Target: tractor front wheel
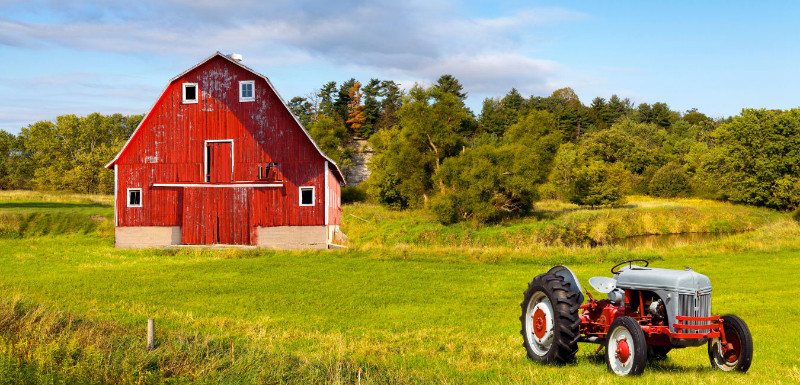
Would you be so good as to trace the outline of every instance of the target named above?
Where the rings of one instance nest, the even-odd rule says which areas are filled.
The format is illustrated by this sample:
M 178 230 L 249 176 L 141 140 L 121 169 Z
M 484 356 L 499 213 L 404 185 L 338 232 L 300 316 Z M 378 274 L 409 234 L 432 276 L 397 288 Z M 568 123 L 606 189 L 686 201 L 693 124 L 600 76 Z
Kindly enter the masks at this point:
M 645 368 L 647 357 L 647 346 L 645 336 L 639 323 L 631 317 L 627 316 L 623 316 L 615 319 L 609 328 L 606 344 L 606 359 L 608 370 L 619 375 L 641 375 Z
M 578 349 L 577 342 L 580 335 L 579 329 L 580 323 L 578 311 L 580 305 L 577 292 L 570 290 L 570 284 L 564 281 L 563 277 L 553 274 L 541 274 L 533 279 L 529 284 L 521 304 L 522 312 L 520 319 L 522 326 L 521 332 L 528 357 L 536 361 L 549 364 L 563 364 L 572 362 Z
M 715 367 L 724 371 L 732 371 L 747 372 L 751 364 L 753 352 L 753 342 L 749 329 L 744 321 L 740 318 L 734 315 L 725 315 L 721 317 L 727 346 L 723 346 L 720 338 L 714 338 L 709 341 L 708 346 L 708 352 L 711 364 Z

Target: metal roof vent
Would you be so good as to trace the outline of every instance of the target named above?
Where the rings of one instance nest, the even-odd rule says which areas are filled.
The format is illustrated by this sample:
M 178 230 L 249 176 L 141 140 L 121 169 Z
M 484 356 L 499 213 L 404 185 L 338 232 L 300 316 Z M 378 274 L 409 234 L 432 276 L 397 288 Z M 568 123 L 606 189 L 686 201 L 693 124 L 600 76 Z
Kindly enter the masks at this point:
M 231 53 L 233 54 L 228 55 L 231 59 L 237 62 L 241 62 L 243 58 L 244 57 L 240 54 L 236 53 Z

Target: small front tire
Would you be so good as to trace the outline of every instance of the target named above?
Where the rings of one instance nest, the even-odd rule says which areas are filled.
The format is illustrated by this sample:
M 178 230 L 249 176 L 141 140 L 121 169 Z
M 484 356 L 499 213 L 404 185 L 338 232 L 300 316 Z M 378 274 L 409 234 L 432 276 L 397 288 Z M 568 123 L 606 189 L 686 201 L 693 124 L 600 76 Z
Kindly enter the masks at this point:
M 738 371 L 743 373 L 748 371 L 752 361 L 753 349 L 753 343 L 751 334 L 745 322 L 737 316 L 733 315 L 725 315 L 721 317 L 727 344 L 729 345 L 724 353 L 720 338 L 714 338 L 709 341 L 708 346 L 708 352 L 710 361 L 712 366 L 724 371 Z
M 608 335 L 606 343 L 606 351 L 605 355 L 608 370 L 613 373 L 623 376 L 628 375 L 641 375 L 645 369 L 647 357 L 647 346 L 645 336 L 639 324 L 632 317 L 624 316 L 615 319 L 612 323 L 608 330 Z

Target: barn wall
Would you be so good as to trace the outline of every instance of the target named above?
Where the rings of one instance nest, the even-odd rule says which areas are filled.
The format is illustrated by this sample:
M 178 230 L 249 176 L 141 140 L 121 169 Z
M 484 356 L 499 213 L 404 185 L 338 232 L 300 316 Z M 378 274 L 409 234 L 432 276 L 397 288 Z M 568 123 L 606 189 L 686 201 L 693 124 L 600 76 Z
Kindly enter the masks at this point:
M 332 169 L 330 167 L 326 176 L 328 180 L 328 192 L 329 196 L 328 201 L 328 225 L 340 225 L 341 221 L 341 187 L 339 182 Z
M 221 57 L 216 57 L 187 73 L 170 84 L 116 162 L 118 169 L 117 203 L 120 226 L 181 226 L 185 193 L 181 187 L 149 187 L 154 183 L 204 183 L 204 140 L 233 140 L 233 181 L 257 181 L 258 163 L 276 162 L 280 165 L 270 175 L 272 180 L 282 180 L 283 188 L 254 188 L 249 197 L 251 234 L 256 236 L 256 227 L 283 226 L 315 226 L 324 225 L 325 210 L 330 210 L 324 203 L 324 184 L 326 176 L 324 172 L 324 159 L 264 79 Z M 238 102 L 238 84 L 240 80 L 255 80 L 256 102 Z M 182 104 L 182 83 L 198 83 L 199 102 L 195 104 Z M 315 186 L 315 206 L 299 206 L 299 186 Z M 142 188 L 142 208 L 126 208 L 127 188 Z M 252 243 L 258 237 L 251 236 Z M 338 182 L 328 184 L 338 186 Z

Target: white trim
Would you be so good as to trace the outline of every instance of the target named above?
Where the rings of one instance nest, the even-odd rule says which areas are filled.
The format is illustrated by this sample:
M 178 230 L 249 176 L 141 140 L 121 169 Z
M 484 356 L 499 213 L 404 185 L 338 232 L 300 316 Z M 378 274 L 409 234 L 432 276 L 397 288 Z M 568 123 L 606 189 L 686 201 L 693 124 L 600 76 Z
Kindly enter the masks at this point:
M 324 166 L 324 204 L 325 208 L 324 213 L 324 222 L 326 226 L 329 225 L 329 213 L 330 209 L 329 204 L 329 184 L 328 180 L 327 175 L 329 171 L 328 167 L 328 163 L 329 162 L 325 161 Z
M 158 98 L 153 104 L 134 132 L 113 160 L 108 163 L 104 168 L 110 168 L 119 158 L 130 144 L 139 131 L 145 121 L 146 122 L 150 114 L 169 88 L 172 83 L 181 77 L 212 59 L 219 56 L 263 79 L 278 98 L 291 117 L 292 117 L 323 158 L 333 164 L 338 175 L 341 179 L 342 183 L 346 183 L 343 173 L 337 164 L 322 151 L 299 120 L 289 108 L 286 102 L 277 91 L 269 79 L 265 76 L 217 51 L 217 52 L 176 76 L 171 79 Z
M 190 183 L 154 183 L 151 187 L 208 187 L 212 188 L 227 187 L 281 187 L 285 186 L 281 183 L 270 183 L 266 184 L 250 183 L 228 184 L 212 184 Z
M 315 206 L 315 200 L 316 196 L 315 191 L 315 186 L 299 186 L 298 189 L 298 198 L 299 206 L 305 206 L 303 207 L 311 206 Z M 311 189 L 312 195 L 312 203 L 310 204 L 303 204 L 302 201 L 302 193 L 304 189 Z
M 118 195 L 118 168 L 115 164 L 113 168 L 114 174 L 114 222 L 115 226 L 118 226 L 118 201 L 117 203 Z
M 250 102 L 255 101 L 255 81 L 253 80 L 250 80 L 246 81 L 239 81 L 239 101 L 242 102 Z M 252 90 L 252 96 L 248 97 L 243 97 L 242 94 L 243 88 L 242 90 L 243 85 L 247 85 L 245 84 L 250 84 L 252 87 L 251 92 Z
M 222 140 L 205 140 L 203 148 L 204 164 L 204 168 L 203 179 L 208 183 L 210 178 L 208 167 L 208 143 L 222 143 L 227 142 L 231 143 L 231 177 L 233 180 L 234 170 L 234 139 L 224 139 Z
M 143 207 L 143 195 L 142 188 L 129 188 L 127 189 L 126 200 L 126 207 L 132 208 L 137 207 Z M 137 205 L 132 205 L 130 202 L 130 193 L 134 191 L 138 191 L 139 193 L 139 204 Z
M 198 83 L 182 83 L 182 104 L 195 104 L 199 102 L 200 96 L 200 91 L 198 85 Z M 194 85 L 195 89 L 195 99 L 191 100 L 186 98 L 186 88 Z

